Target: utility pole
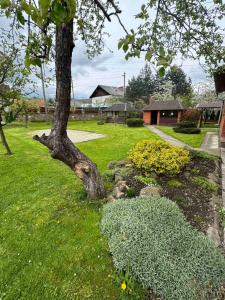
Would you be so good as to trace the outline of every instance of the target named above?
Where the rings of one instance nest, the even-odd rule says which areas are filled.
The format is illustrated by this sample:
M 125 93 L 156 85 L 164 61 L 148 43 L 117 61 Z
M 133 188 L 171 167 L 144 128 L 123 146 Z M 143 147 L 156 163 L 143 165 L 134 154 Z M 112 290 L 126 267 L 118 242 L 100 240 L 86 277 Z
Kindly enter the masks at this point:
M 43 68 L 43 63 L 41 63 L 41 69 L 40 67 L 41 71 L 41 78 L 42 84 L 43 96 L 45 108 L 46 119 L 46 123 L 48 120 L 48 111 L 47 102 L 45 88 L 45 84 L 44 80 L 45 82 Z
M 123 89 L 124 93 L 124 97 L 125 99 L 126 89 L 126 73 L 124 72 L 125 73 L 121 76 L 124 78 L 124 85 Z

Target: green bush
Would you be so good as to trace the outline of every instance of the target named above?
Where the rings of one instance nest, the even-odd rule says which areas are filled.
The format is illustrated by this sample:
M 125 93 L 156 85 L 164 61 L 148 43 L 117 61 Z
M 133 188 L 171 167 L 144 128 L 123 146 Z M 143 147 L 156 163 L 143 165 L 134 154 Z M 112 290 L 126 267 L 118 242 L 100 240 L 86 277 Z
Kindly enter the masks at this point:
M 177 126 L 177 127 L 182 128 L 196 128 L 197 127 L 197 123 L 192 121 L 184 121 L 180 122 Z
M 168 180 L 167 184 L 171 187 L 173 187 L 178 188 L 182 186 L 182 184 L 179 180 L 175 179 L 170 179 L 172 180 Z
M 163 299 L 170 300 L 191 300 L 220 299 L 220 286 L 225 283 L 225 260 L 223 256 L 213 243 L 206 236 L 195 229 L 186 221 L 184 216 L 178 208 L 176 204 L 165 198 L 138 198 L 129 200 L 121 200 L 105 205 L 103 212 L 103 218 L 101 224 L 103 233 L 109 238 L 109 247 L 113 257 L 114 264 L 118 271 L 122 271 L 129 270 L 130 275 L 135 279 L 141 283 L 144 288 L 150 289 L 157 295 Z
M 139 175 L 137 175 L 133 177 L 135 178 L 135 179 L 140 182 L 147 185 L 156 185 L 158 184 L 156 179 L 151 177 L 146 177 Z
M 213 182 L 206 178 L 201 176 L 195 176 L 191 178 L 191 181 L 202 188 L 212 192 L 216 192 L 218 189 L 218 185 L 214 182 Z
M 174 132 L 178 133 L 191 134 L 200 134 L 201 132 L 202 131 L 198 128 L 184 128 L 177 127 L 173 128 Z
M 139 118 L 131 118 L 127 119 L 127 126 L 130 127 L 142 127 L 144 123 L 143 119 Z
M 102 120 L 101 120 L 97 122 L 97 125 L 104 125 L 106 123 Z
M 157 174 L 167 174 L 171 175 L 180 173 L 182 169 L 190 160 L 189 155 L 189 151 L 186 150 L 178 146 L 174 146 L 168 142 L 160 141 L 154 141 L 147 140 L 140 142 L 131 150 L 129 154 L 129 158 L 135 166 L 148 172 L 154 172 Z

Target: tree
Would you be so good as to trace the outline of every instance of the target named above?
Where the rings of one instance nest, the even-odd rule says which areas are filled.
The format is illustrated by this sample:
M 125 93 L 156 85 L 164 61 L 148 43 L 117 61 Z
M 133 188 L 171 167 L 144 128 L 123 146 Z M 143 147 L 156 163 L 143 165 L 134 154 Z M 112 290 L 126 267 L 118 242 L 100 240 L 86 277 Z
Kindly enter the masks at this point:
M 94 0 L 63 0 L 47 1 L 41 0 L 37 2 L 28 0 L 19 1 L 3 0 L 0 5 L 6 16 L 13 16 L 13 23 L 18 22 L 20 27 L 28 29 L 28 36 L 26 48 L 26 66 L 35 65 L 41 67 L 42 62 L 50 57 L 53 41 L 55 35 L 55 55 L 56 81 L 56 106 L 53 127 L 49 136 L 36 136 L 33 138 L 46 146 L 50 151 L 53 158 L 61 161 L 68 165 L 83 182 L 90 198 L 101 198 L 105 196 L 105 193 L 101 177 L 95 164 L 75 146 L 67 136 L 67 126 L 70 109 L 71 95 L 71 68 L 72 54 L 74 46 L 74 33 L 77 39 L 79 34 L 86 44 L 88 55 L 92 56 L 101 52 L 103 45 L 103 33 L 105 20 L 111 21 L 111 16 L 116 15 L 119 19 L 120 10 L 113 0 L 104 1 Z M 76 27 L 76 32 L 73 31 Z
M 214 0 L 211 6 L 207 0 L 200 1 L 196 0 L 148 0 L 147 3 L 142 5 L 140 13 L 135 17 L 140 20 L 140 24 L 136 30 L 126 31 L 126 36 L 119 41 L 118 47 L 123 49 L 126 53 L 126 58 L 133 57 L 139 57 L 141 52 L 146 52 L 145 57 L 147 61 L 151 61 L 157 65 L 161 76 L 165 75 L 166 68 L 172 64 L 172 60 L 179 54 L 186 58 L 188 57 L 197 59 L 204 58 L 210 70 L 214 70 L 218 66 L 224 61 L 225 51 L 223 43 L 223 30 L 224 32 L 223 22 L 219 21 L 224 18 L 225 6 L 222 0 Z
M 21 104 L 15 100 L 19 99 L 24 88 L 29 81 L 28 77 L 29 73 L 27 71 L 23 66 L 22 59 L 21 61 L 19 50 L 16 46 L 18 46 L 14 43 L 12 44 L 8 43 L 8 39 L 10 36 L 6 36 L 1 32 L 0 55 L 0 132 L 1 140 L 3 144 L 6 149 L 8 155 L 13 154 L 7 142 L 3 129 L 4 126 L 16 120 L 17 116 L 21 112 L 22 108 Z
M 137 102 L 137 101 L 142 99 L 147 105 L 149 97 L 149 96 L 153 94 L 156 90 L 157 88 L 157 84 L 156 79 L 151 70 L 150 66 L 147 63 L 144 68 L 140 71 L 140 74 L 135 78 L 134 76 L 130 81 L 129 79 L 128 85 L 126 89 L 126 99 L 130 102 Z
M 192 92 L 191 78 L 187 78 L 187 77 L 183 70 L 181 68 L 174 65 L 171 68 L 167 73 L 165 77 L 165 80 L 169 80 L 171 81 L 173 85 L 173 89 L 172 93 L 174 96 L 175 97 L 179 96 L 188 97 L 192 97 L 193 90 Z

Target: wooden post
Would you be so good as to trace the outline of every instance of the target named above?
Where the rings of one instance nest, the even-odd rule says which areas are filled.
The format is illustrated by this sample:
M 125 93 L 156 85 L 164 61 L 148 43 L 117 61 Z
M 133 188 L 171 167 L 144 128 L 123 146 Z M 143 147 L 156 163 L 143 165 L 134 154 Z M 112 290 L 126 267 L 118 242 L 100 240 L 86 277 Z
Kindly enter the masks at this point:
M 157 125 L 160 125 L 160 111 L 158 111 L 157 114 Z
M 181 120 L 181 113 L 182 115 L 181 111 L 178 111 L 177 123 L 179 124 Z

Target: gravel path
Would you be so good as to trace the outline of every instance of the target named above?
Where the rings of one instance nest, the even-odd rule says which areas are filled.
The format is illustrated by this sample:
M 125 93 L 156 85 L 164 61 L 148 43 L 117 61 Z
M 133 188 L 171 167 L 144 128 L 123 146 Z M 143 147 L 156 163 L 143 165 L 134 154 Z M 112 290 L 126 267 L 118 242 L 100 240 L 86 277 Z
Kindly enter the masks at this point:
M 106 135 L 94 133 L 85 131 L 71 130 L 67 130 L 68 137 L 69 137 L 71 141 L 75 143 L 79 143 L 93 140 L 106 137 L 104 136 Z M 47 135 L 51 134 L 50 133 L 50 129 L 45 129 L 47 130 L 42 130 L 34 131 L 33 130 L 32 135 L 36 135 L 40 136 L 45 133 Z

